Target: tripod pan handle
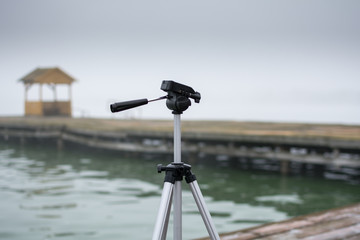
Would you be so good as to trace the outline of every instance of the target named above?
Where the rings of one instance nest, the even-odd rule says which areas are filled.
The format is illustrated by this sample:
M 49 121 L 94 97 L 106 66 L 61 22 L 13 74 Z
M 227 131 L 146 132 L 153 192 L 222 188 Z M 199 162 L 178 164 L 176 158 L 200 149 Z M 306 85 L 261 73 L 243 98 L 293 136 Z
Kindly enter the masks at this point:
M 149 102 L 148 99 L 137 99 L 139 100 L 134 100 L 122 102 L 115 103 L 110 105 L 110 109 L 113 113 L 122 111 L 133 108 L 143 105 L 147 104 Z

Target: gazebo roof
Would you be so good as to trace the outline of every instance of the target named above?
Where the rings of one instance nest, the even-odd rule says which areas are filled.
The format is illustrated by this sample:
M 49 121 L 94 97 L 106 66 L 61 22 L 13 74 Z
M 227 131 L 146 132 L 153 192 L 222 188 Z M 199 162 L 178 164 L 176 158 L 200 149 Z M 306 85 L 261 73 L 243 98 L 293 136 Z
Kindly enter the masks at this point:
M 35 83 L 44 84 L 71 84 L 76 80 L 70 76 L 59 68 L 55 67 L 56 68 L 38 68 L 28 74 L 20 79 L 19 81 L 23 82 L 25 84 L 31 84 Z

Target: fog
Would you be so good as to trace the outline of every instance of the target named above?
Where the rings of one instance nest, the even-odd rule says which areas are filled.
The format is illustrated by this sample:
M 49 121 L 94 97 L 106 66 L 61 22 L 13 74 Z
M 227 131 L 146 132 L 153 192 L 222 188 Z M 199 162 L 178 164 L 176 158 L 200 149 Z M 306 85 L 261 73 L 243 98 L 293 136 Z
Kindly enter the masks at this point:
M 15 0 L 0 2 L 0 65 L 1 93 L 0 116 L 24 114 L 24 86 L 17 80 L 38 67 L 59 67 L 78 81 L 72 85 L 73 104 L 73 116 L 79 117 L 132 118 L 148 119 L 146 118 L 169 119 L 173 117 L 164 102 L 156 102 L 127 112 L 112 114 L 109 110 L 110 103 L 141 98 L 156 98 L 165 94 L 160 88 L 162 80 L 172 80 L 191 86 L 203 96 L 200 104 L 193 104 L 184 114 L 183 119 L 207 119 L 220 120 L 305 122 L 360 124 L 360 26 L 360 1 L 187 1 L 176 2 L 162 1 L 76 1 Z M 38 86 L 33 86 L 28 93 L 35 98 L 38 94 Z M 58 97 L 67 96 L 67 90 L 61 90 Z M 49 91 L 44 88 L 44 94 Z

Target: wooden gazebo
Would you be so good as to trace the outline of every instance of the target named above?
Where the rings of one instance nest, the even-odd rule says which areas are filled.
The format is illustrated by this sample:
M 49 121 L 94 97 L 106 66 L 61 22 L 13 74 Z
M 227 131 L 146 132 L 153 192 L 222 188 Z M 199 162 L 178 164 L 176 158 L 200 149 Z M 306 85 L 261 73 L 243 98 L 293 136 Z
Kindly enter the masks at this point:
M 24 83 L 25 87 L 25 116 L 65 116 L 72 117 L 71 98 L 71 84 L 76 80 L 70 76 L 59 68 L 55 67 L 56 68 L 38 68 L 28 74 L 19 80 Z M 68 85 L 68 101 L 58 101 L 57 98 L 56 85 L 63 84 Z M 28 96 L 29 88 L 36 84 L 40 85 L 39 86 L 39 97 L 38 101 L 28 101 Z M 48 85 L 52 89 L 54 97 L 53 101 L 43 101 L 43 95 L 42 91 L 43 85 Z

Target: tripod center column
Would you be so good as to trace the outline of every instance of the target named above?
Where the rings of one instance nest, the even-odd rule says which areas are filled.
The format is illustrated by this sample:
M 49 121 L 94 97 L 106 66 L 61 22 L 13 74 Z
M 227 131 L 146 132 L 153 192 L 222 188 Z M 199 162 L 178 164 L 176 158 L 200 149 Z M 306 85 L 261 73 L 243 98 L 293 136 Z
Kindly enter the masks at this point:
M 180 114 L 174 114 L 174 162 L 177 163 L 181 163 L 181 121 Z
M 174 240 L 181 240 L 182 238 L 182 190 L 181 181 L 176 181 L 174 186 L 173 195 L 173 199 L 174 215 L 173 213 L 174 221 L 174 229 L 173 227 L 174 235 Z M 174 163 L 181 163 L 181 119 L 180 114 L 174 114 Z

